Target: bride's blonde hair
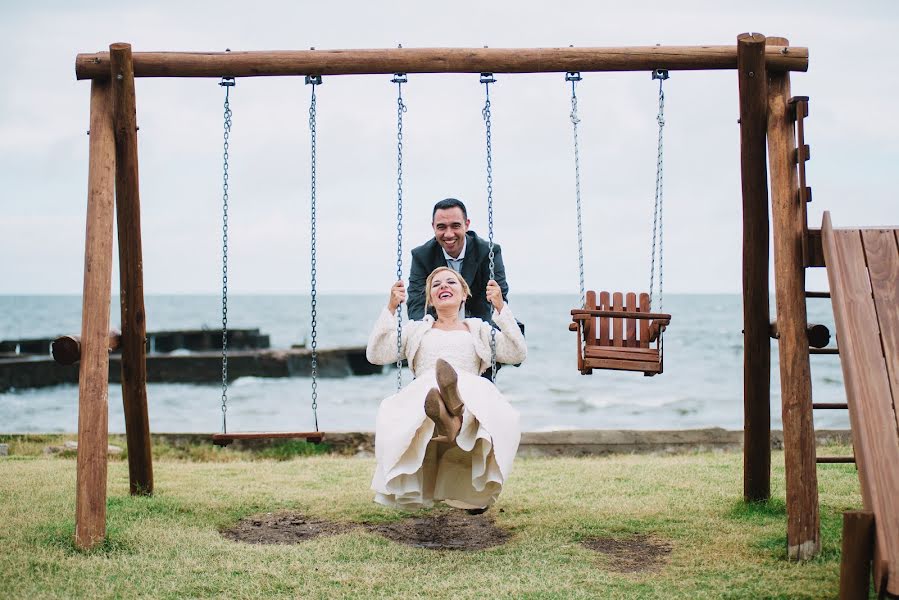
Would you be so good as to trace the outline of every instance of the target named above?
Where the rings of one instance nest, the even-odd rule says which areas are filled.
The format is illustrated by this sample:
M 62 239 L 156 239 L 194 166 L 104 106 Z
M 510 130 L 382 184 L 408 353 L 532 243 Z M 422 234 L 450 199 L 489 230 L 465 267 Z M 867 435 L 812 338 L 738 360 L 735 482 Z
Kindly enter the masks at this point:
M 471 297 L 471 292 L 469 286 L 464 278 L 455 270 L 449 267 L 441 266 L 433 270 L 426 279 L 425 288 L 425 313 L 431 305 L 431 288 L 433 279 L 440 271 L 449 271 L 457 277 L 461 285 L 464 295 L 463 304 L 466 298 Z

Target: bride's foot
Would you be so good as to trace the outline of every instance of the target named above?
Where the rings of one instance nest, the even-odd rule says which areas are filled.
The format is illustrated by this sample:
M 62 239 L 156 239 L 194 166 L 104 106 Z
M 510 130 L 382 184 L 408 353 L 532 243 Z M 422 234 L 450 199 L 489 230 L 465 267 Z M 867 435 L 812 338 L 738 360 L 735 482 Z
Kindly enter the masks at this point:
M 440 392 L 447 410 L 452 416 L 459 417 L 462 415 L 464 408 L 464 403 L 460 397 L 457 384 L 458 380 L 458 375 L 451 365 L 443 359 L 438 359 L 436 363 L 436 377 Z
M 446 408 L 443 398 L 437 388 L 432 388 L 426 396 L 424 404 L 425 413 L 436 425 L 435 431 L 436 435 L 431 440 L 453 444 L 461 428 L 461 418 L 450 415 Z

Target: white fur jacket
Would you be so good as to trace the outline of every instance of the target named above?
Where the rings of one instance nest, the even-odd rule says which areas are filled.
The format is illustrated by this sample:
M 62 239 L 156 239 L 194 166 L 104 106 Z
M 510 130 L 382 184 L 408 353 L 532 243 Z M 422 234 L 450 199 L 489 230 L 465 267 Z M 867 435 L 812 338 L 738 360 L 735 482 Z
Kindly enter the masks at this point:
M 523 362 L 527 355 L 526 342 L 507 303 L 498 314 L 494 313 L 494 321 L 500 329 L 495 335 L 497 363 L 517 364 Z M 385 365 L 396 361 L 397 353 L 397 325 L 396 316 L 385 308 L 381 312 L 370 335 L 366 350 L 366 358 L 373 364 Z M 432 328 L 435 319 L 430 315 L 426 315 L 423 320 L 406 322 L 403 326 L 401 352 L 412 367 L 422 339 L 426 332 Z M 480 373 L 485 371 L 491 367 L 490 324 L 478 318 L 466 318 L 464 322 L 473 336 L 475 350 L 480 360 Z

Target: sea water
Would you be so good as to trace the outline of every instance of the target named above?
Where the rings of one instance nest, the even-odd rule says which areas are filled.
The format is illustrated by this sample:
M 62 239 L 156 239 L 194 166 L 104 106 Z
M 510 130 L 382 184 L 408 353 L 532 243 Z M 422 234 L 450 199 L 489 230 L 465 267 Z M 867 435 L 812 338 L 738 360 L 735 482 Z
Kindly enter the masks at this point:
M 529 358 L 519 367 L 503 367 L 496 382 L 507 398 L 520 412 L 523 431 L 540 431 L 558 429 L 681 429 L 706 427 L 743 428 L 742 307 L 740 295 L 666 295 L 662 309 L 672 314 L 672 322 L 664 338 L 664 374 L 657 376 L 597 370 L 585 377 L 576 370 L 576 334 L 569 331 L 570 312 L 579 299 L 570 295 L 517 295 L 510 304 L 516 317 L 526 325 Z M 309 430 L 314 427 L 310 377 L 274 379 L 245 377 L 228 384 L 228 430 Z M 372 431 L 379 401 L 396 390 L 396 371 L 388 369 L 381 375 L 318 379 L 317 412 L 320 428 L 325 431 Z M 148 385 L 149 415 L 153 432 L 216 432 L 222 427 L 221 384 L 152 384 Z M 78 385 L 62 385 L 48 388 L 13 390 L 0 394 L 0 432 L 77 432 Z M 261 296 L 239 295 L 228 298 L 228 325 L 233 328 L 257 328 L 270 335 L 273 349 L 308 342 L 311 328 L 309 296 Z M 80 332 L 81 304 L 80 296 L 0 296 L 0 340 L 49 337 Z M 371 327 L 386 301 L 386 295 L 317 295 L 317 347 L 364 346 Z M 145 298 L 148 330 L 221 328 L 221 299 L 214 296 L 152 295 Z M 845 402 L 838 355 L 812 355 L 813 396 L 816 402 Z M 781 428 L 780 389 L 776 342 L 772 340 L 771 415 L 773 428 Z M 125 431 L 120 385 L 109 385 L 109 428 L 114 432 Z M 834 334 L 833 319 L 829 300 L 809 300 L 809 321 L 827 325 Z M 815 411 L 815 428 L 848 428 L 847 412 Z M 118 299 L 113 297 L 111 324 L 118 325 Z M 409 370 L 404 370 L 404 381 L 411 381 Z

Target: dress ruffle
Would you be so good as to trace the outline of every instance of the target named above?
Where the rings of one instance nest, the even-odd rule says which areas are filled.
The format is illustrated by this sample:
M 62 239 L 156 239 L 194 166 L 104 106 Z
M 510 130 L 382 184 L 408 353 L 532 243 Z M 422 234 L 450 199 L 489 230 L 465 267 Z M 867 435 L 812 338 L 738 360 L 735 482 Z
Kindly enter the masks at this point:
M 438 445 L 431 442 L 435 425 L 424 413 L 423 402 L 428 390 L 437 386 L 435 371 L 431 367 L 400 391 L 382 401 L 376 420 L 376 468 L 372 482 L 376 502 L 397 508 L 414 509 L 432 506 L 436 500 L 461 508 L 487 507 L 494 503 L 510 473 L 520 439 L 519 415 L 490 381 L 466 371 L 458 370 L 458 383 L 460 395 L 465 403 L 461 429 L 455 445 L 438 456 Z

